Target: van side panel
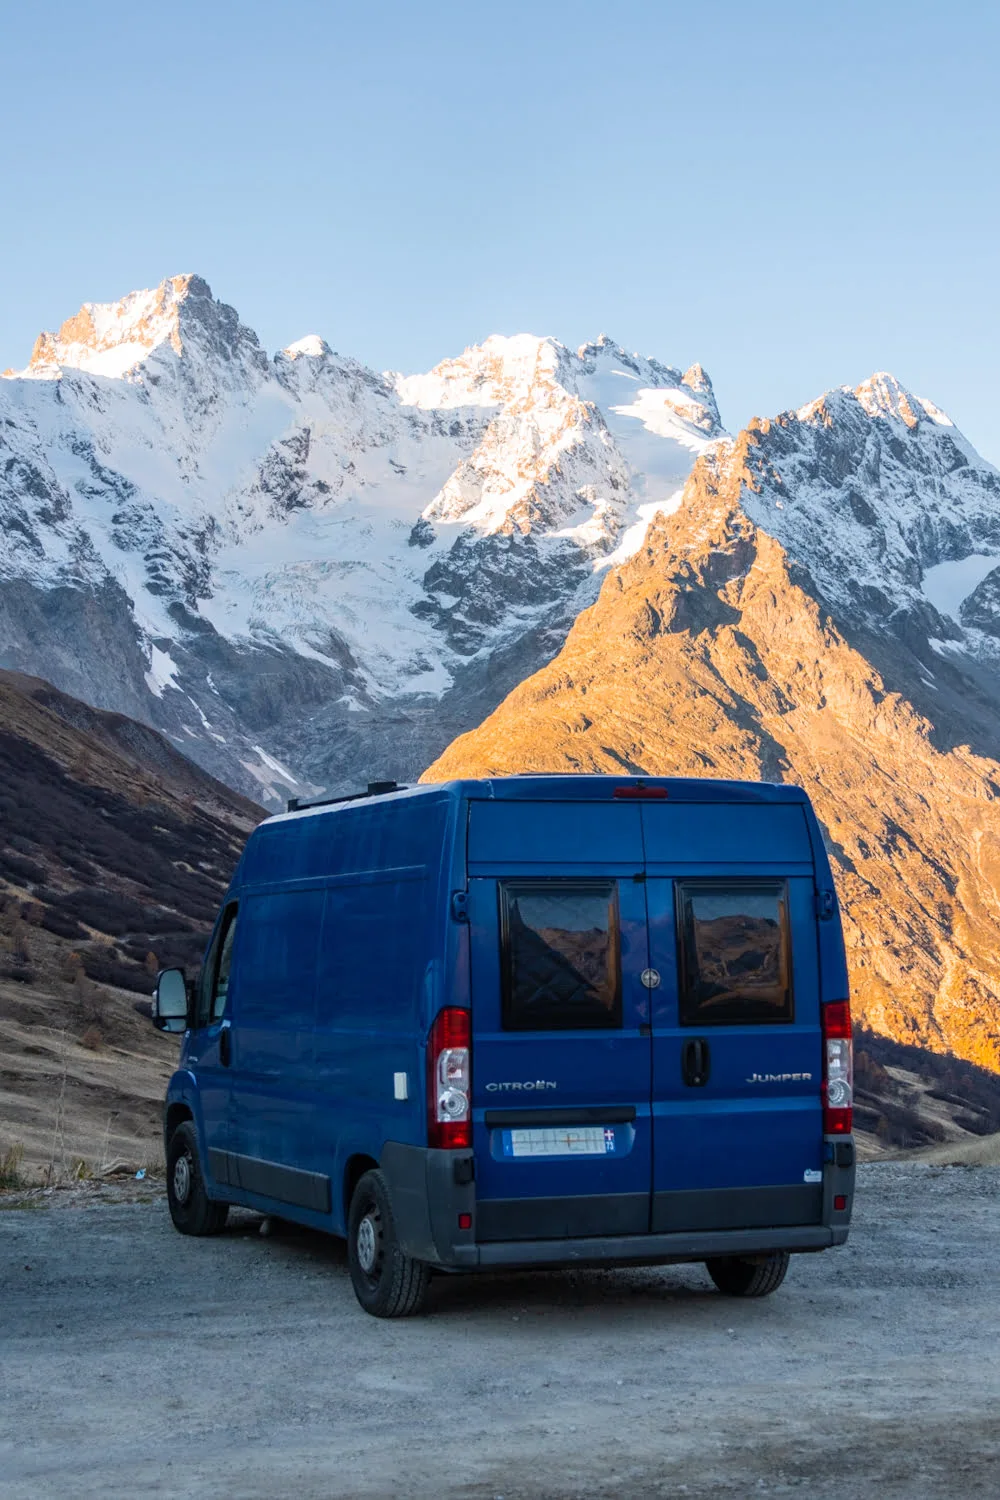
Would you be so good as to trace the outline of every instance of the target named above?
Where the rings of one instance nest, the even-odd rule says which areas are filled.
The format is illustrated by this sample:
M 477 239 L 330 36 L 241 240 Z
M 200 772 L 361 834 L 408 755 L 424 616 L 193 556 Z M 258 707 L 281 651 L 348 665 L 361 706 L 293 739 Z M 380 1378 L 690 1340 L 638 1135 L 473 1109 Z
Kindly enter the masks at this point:
M 322 885 L 309 888 L 247 893 L 239 904 L 237 943 L 232 978 L 232 1033 L 233 1147 L 237 1162 L 230 1165 L 230 1177 L 249 1190 L 257 1190 L 285 1201 L 328 1211 L 330 1197 L 321 1172 L 319 1182 L 302 1176 L 312 1171 L 312 1086 L 317 967 L 326 897 Z
M 262 825 L 250 839 L 241 864 L 242 904 L 250 928 L 248 953 L 258 947 L 259 975 L 234 975 L 234 1057 L 237 1062 L 234 1134 L 250 1191 L 238 1195 L 251 1206 L 274 1208 L 296 1219 L 344 1232 L 343 1176 L 353 1156 L 379 1161 L 386 1141 L 426 1143 L 424 1049 L 429 1016 L 445 1001 L 445 954 L 453 944 L 447 899 L 454 863 L 460 799 L 444 790 L 299 813 Z M 268 931 L 272 922 L 284 923 L 284 934 Z M 271 957 L 261 952 L 274 939 Z
M 438 795 L 406 794 L 338 807 L 307 810 L 265 822 L 250 837 L 238 876 L 243 887 L 404 867 L 431 862 L 436 868 L 441 860 L 454 799 L 444 791 Z

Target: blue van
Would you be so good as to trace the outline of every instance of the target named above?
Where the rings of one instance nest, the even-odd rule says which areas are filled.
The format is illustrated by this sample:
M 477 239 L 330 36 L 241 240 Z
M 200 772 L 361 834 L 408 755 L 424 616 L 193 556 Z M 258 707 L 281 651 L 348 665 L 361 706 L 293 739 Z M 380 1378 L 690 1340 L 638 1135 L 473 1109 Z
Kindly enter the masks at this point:
M 715 1284 L 729 1295 L 763 1296 L 781 1284 L 791 1254 L 845 1243 L 853 1198 L 851 1032 L 845 957 L 837 900 L 818 821 L 799 787 L 696 779 L 539 774 L 404 788 L 376 782 L 365 795 L 291 808 L 252 832 L 221 910 L 197 984 L 168 969 L 158 979 L 153 1015 L 161 1029 L 183 1031 L 181 1059 L 165 1099 L 165 1144 L 170 1215 L 183 1234 L 218 1232 L 233 1203 L 346 1237 L 352 1282 L 363 1308 L 379 1317 L 409 1314 L 421 1305 L 432 1272 L 704 1261 Z

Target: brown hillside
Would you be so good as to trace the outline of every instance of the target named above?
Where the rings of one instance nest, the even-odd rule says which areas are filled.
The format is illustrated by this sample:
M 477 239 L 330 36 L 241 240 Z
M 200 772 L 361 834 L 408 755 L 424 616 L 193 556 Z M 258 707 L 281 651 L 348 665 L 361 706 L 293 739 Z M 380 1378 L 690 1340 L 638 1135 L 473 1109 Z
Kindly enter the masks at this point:
M 579 617 L 558 657 L 516 689 L 479 728 L 458 738 L 422 779 L 546 770 L 689 774 L 796 781 L 807 789 L 827 832 L 844 910 L 856 1014 L 875 1031 L 1000 1069 L 1000 765 L 963 747 L 936 749 L 931 725 L 840 633 L 816 601 L 794 582 L 783 546 L 753 525 L 740 502 L 758 436 L 748 431 L 719 462 L 702 459 L 689 482 L 681 510 L 652 527 L 642 551 L 607 578 L 597 603 Z
M 171 963 L 197 965 L 206 935 L 248 832 L 264 812 L 199 770 L 155 732 L 120 715 L 98 712 L 33 678 L 0 671 L 0 1155 L 20 1143 L 29 1166 L 50 1165 L 56 1176 L 81 1158 L 90 1170 L 118 1159 L 136 1162 L 155 1156 L 164 1085 L 177 1060 L 177 1038 L 163 1038 L 134 1008 L 147 999 L 156 967 Z

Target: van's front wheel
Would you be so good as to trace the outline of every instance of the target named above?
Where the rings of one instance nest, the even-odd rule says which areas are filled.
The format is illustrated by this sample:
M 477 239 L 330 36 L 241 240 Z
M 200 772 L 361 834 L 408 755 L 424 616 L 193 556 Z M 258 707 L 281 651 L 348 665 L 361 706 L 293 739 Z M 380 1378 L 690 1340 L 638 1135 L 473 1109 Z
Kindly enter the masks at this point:
M 212 1200 L 207 1195 L 198 1155 L 197 1134 L 193 1122 L 185 1121 L 179 1125 L 170 1138 L 167 1153 L 167 1186 L 169 1210 L 174 1225 L 181 1233 L 200 1236 L 218 1233 L 225 1226 L 229 1205 Z
M 365 1172 L 358 1183 L 351 1201 L 348 1220 L 348 1260 L 353 1287 L 361 1306 L 372 1315 L 385 1318 L 405 1316 L 418 1312 L 424 1301 L 430 1277 L 427 1265 L 404 1254 L 397 1237 L 385 1178 L 379 1170 Z
M 726 1295 L 746 1297 L 763 1297 L 775 1291 L 784 1280 L 789 1264 L 790 1257 L 787 1251 L 777 1251 L 769 1254 L 749 1257 L 723 1257 L 706 1260 L 706 1267 L 717 1288 Z

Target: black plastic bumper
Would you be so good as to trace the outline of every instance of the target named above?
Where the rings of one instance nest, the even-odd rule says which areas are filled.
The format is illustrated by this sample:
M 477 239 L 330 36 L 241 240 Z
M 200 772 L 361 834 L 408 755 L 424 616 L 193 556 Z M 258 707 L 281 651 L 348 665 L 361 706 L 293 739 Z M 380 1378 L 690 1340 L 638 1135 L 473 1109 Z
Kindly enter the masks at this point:
M 476 1242 L 476 1197 L 471 1153 L 467 1150 L 446 1151 L 389 1143 L 384 1147 L 380 1165 L 388 1183 L 397 1235 L 406 1254 L 443 1269 L 467 1270 L 548 1266 L 643 1265 L 699 1261 L 718 1256 L 758 1254 L 776 1250 L 795 1252 L 817 1251 L 845 1243 L 848 1235 L 855 1177 L 853 1143 L 841 1141 L 829 1152 L 823 1173 L 821 1222 L 761 1225 L 751 1228 L 704 1228 L 666 1232 L 538 1238 L 518 1237 Z M 462 1230 L 459 1219 L 467 1214 L 469 1227 Z M 846 1203 L 842 1210 L 835 1206 L 841 1195 Z
M 779 1250 L 816 1252 L 847 1240 L 847 1228 L 837 1229 L 826 1226 L 804 1226 L 792 1228 L 634 1235 L 617 1237 L 495 1243 L 472 1246 L 474 1256 L 454 1263 L 470 1269 L 494 1267 L 523 1268 L 532 1266 L 643 1265 L 701 1261 L 711 1257 L 755 1254 Z

